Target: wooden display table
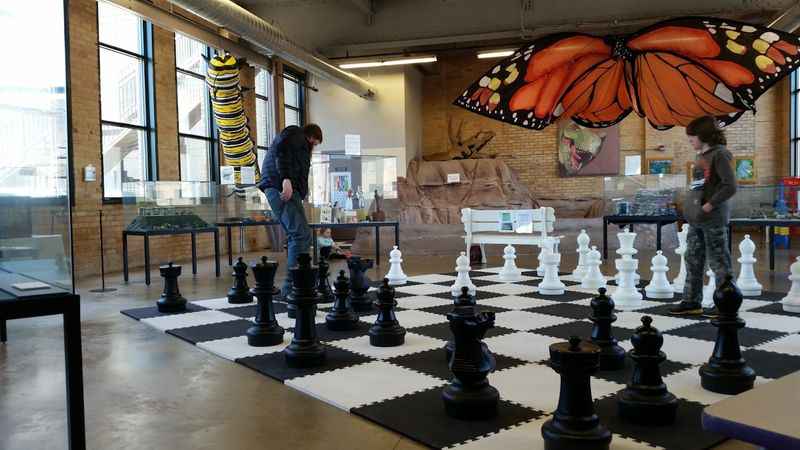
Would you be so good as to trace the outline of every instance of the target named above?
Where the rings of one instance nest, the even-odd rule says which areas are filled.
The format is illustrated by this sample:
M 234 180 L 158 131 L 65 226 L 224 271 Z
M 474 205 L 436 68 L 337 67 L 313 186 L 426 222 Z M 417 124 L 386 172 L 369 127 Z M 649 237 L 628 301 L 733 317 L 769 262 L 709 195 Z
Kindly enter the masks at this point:
M 217 227 L 207 227 L 205 228 L 198 228 L 175 230 L 159 230 L 143 231 L 123 230 L 122 234 L 123 246 L 123 267 L 124 281 L 127 283 L 129 279 L 128 258 L 128 236 L 144 236 L 144 259 L 145 281 L 146 285 L 150 285 L 150 243 L 149 238 L 152 236 L 157 236 L 191 234 L 192 273 L 196 275 L 197 271 L 196 242 L 196 235 L 203 233 L 213 233 L 214 241 L 214 246 L 216 277 L 220 277 L 219 240 L 219 232 Z
M 243 221 L 225 221 L 216 223 L 216 227 L 224 227 L 226 230 L 226 238 L 228 253 L 228 264 L 229 266 L 233 265 L 232 240 L 232 227 L 239 227 L 239 250 L 240 254 L 244 253 L 245 241 L 244 230 L 245 232 L 245 227 L 256 226 L 262 226 L 266 227 L 280 225 L 279 221 L 269 220 L 265 220 L 257 221 L 253 220 Z M 277 243 L 273 243 L 277 248 Z

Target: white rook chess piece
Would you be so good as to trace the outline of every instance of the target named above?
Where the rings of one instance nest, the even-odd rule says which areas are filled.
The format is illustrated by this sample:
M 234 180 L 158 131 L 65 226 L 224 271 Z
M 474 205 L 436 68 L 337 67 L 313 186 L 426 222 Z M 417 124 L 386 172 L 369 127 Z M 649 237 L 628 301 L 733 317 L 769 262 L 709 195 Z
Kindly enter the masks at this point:
M 703 288 L 702 302 L 701 306 L 704 308 L 711 308 L 715 306 L 713 300 L 713 296 L 716 289 L 716 280 L 715 273 L 709 268 L 706 273 L 709 279 L 708 283 Z
M 560 295 L 564 294 L 566 286 L 560 281 L 559 276 L 558 267 L 560 262 L 561 256 L 558 252 L 558 248 L 559 238 L 549 238 L 547 241 L 547 250 L 544 254 L 543 258 L 543 262 L 545 269 L 544 277 L 538 286 L 538 293 L 544 295 Z
M 586 272 L 581 281 L 581 288 L 596 290 L 602 287 L 606 287 L 606 280 L 600 269 L 601 261 L 601 256 L 595 245 L 591 249 L 586 256 Z
M 784 311 L 795 313 L 800 313 L 800 256 L 798 256 L 795 261 L 790 267 L 790 273 L 789 280 L 792 282 L 790 290 L 787 294 L 781 301 Z
M 672 287 L 675 293 L 682 293 L 685 285 L 686 275 L 685 254 L 687 250 L 687 239 L 689 228 L 689 224 L 683 224 L 680 232 L 677 233 L 679 242 L 679 246 L 675 249 L 675 253 L 680 256 L 680 267 L 678 275 L 673 281 Z
M 667 258 L 663 255 L 660 249 L 651 260 L 651 265 L 652 279 L 645 289 L 646 295 L 651 298 L 664 299 L 673 298 L 674 294 L 673 288 L 667 277 L 668 268 L 667 263 Z
M 386 276 L 389 281 L 389 285 L 402 285 L 407 283 L 407 277 L 404 273 L 401 266 L 402 261 L 402 254 L 396 245 L 392 247 L 394 248 L 390 251 L 389 256 L 390 269 Z
M 740 264 L 740 272 L 736 282 L 737 287 L 739 288 L 743 296 L 760 296 L 762 291 L 762 286 L 757 280 L 754 273 L 754 263 L 757 261 L 754 255 L 756 248 L 754 242 L 750 239 L 750 235 L 746 234 L 740 243 L 739 248 L 741 256 L 738 260 Z
M 456 265 L 455 269 L 457 272 L 457 278 L 451 289 L 451 293 L 453 297 L 457 297 L 461 295 L 462 287 L 468 287 L 470 295 L 474 296 L 476 292 L 476 287 L 471 281 L 469 275 L 471 268 L 469 265 L 469 259 L 466 255 L 466 253 L 462 251 L 456 261 Z
M 577 239 L 577 246 L 578 260 L 577 265 L 572 274 L 577 281 L 581 281 L 585 275 L 586 271 L 586 257 L 590 250 L 589 248 L 590 238 L 585 229 L 581 229 Z
M 504 253 L 503 257 L 505 261 L 504 265 L 499 274 L 499 279 L 504 282 L 513 282 L 521 280 L 521 272 L 516 265 L 515 261 L 516 257 L 515 247 L 508 245 L 504 249 Z

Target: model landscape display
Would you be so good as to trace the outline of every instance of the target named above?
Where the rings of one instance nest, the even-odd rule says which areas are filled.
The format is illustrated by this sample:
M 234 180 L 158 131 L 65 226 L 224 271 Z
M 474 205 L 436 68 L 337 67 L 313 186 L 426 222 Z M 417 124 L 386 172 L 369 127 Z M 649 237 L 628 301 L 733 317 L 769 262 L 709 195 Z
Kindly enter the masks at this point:
M 139 207 L 138 214 L 127 227 L 128 231 L 146 232 L 151 231 L 186 230 L 212 227 L 211 225 L 198 216 L 191 207 Z

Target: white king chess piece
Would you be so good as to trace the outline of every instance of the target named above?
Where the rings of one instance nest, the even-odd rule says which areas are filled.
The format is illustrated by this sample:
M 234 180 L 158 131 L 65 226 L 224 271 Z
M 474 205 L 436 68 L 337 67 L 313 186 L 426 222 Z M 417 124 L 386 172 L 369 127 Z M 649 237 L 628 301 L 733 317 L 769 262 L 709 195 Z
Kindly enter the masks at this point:
M 716 289 L 716 277 L 714 272 L 709 268 L 706 273 L 709 279 L 708 283 L 703 287 L 702 296 L 702 301 L 701 306 L 704 308 L 712 308 L 715 306 L 713 300 L 713 296 Z
M 390 251 L 389 256 L 390 269 L 386 276 L 389 281 L 389 285 L 401 285 L 406 284 L 408 278 L 404 273 L 401 265 L 402 261 L 402 254 L 396 245 L 392 247 L 394 248 Z
M 600 269 L 601 261 L 601 256 L 595 245 L 591 249 L 586 256 L 586 273 L 581 282 L 581 288 L 586 289 L 590 289 L 594 291 L 602 287 L 606 287 L 606 280 Z
M 739 250 L 741 255 L 738 261 L 740 264 L 740 273 L 736 280 L 736 284 L 743 296 L 759 296 L 762 292 L 762 286 L 757 280 L 754 273 L 754 263 L 757 261 L 754 255 L 756 248 L 754 242 L 750 239 L 750 235 L 746 234 L 739 245 Z
M 590 238 L 585 229 L 581 229 L 577 239 L 577 246 L 578 260 L 577 265 L 572 274 L 576 281 L 581 281 L 586 273 L 586 257 L 590 250 L 589 248 Z
M 516 252 L 514 247 L 508 244 L 504 249 L 504 253 L 503 257 L 505 261 L 504 265 L 499 273 L 499 280 L 505 282 L 515 282 L 521 280 L 521 270 L 519 270 L 515 262 L 516 258 Z
M 543 279 L 538 286 L 538 293 L 542 295 L 560 295 L 564 294 L 566 286 L 561 281 L 559 277 L 558 269 L 561 257 L 560 253 L 558 253 L 558 248 L 559 238 L 547 238 L 547 250 L 544 254 L 543 259 L 543 263 L 545 267 L 545 273 Z
M 631 258 L 638 253 L 638 250 L 634 248 L 634 244 L 637 234 L 631 231 L 626 227 L 622 232 L 618 232 L 617 235 L 620 247 L 615 252 L 623 258 L 627 255 L 631 257 Z M 638 267 L 638 260 L 636 266 L 634 269 L 633 278 L 634 286 L 636 286 L 640 280 L 640 276 L 637 271 Z M 618 268 L 618 272 L 613 276 L 618 285 L 620 282 L 619 278 L 621 274 Z
M 469 259 L 466 255 L 466 253 L 462 251 L 456 261 L 456 265 L 455 269 L 457 273 L 457 278 L 451 289 L 451 293 L 453 297 L 459 297 L 461 294 L 462 287 L 467 287 L 469 290 L 469 295 L 474 296 L 476 292 L 476 287 L 471 281 L 469 275 L 471 268 L 469 265 Z
M 677 233 L 678 237 L 679 245 L 674 252 L 680 256 L 680 267 L 678 275 L 673 281 L 672 287 L 675 293 L 682 293 L 684 290 L 686 275 L 685 254 L 687 250 L 687 239 L 689 228 L 689 224 L 683 224 L 680 232 Z
M 652 278 L 650 282 L 645 288 L 646 295 L 651 298 L 662 299 L 666 299 L 673 298 L 674 294 L 673 288 L 667 277 L 668 268 L 667 263 L 667 258 L 663 255 L 661 250 L 658 250 L 656 254 L 651 261 L 651 266 Z
M 800 313 L 800 256 L 796 257 L 795 262 L 790 265 L 790 271 L 789 280 L 792 282 L 790 290 L 787 294 L 781 301 L 785 312 Z

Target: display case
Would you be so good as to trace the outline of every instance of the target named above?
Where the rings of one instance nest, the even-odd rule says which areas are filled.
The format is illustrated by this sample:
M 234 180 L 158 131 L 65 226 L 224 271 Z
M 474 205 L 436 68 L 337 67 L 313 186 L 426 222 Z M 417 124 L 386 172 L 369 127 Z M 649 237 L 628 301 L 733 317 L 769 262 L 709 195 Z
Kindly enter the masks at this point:
M 680 209 L 686 188 L 686 176 L 682 174 L 657 174 L 655 175 L 644 175 L 609 177 L 604 177 L 604 215 L 657 216 L 675 216 Z
M 318 207 L 324 205 L 336 206 L 348 211 L 369 209 L 373 200 L 376 191 L 382 198 L 397 198 L 398 157 L 394 156 L 374 155 L 346 155 L 342 153 L 314 153 L 312 157 L 309 184 L 311 204 Z
M 755 185 L 738 185 L 736 193 L 731 201 L 731 218 L 764 219 L 775 219 L 800 218 L 800 208 L 798 204 L 798 191 L 800 187 L 794 182 L 795 178 L 767 180 L 767 184 Z
M 264 222 L 272 219 L 271 209 L 263 192 L 255 186 L 247 186 L 221 185 L 219 188 L 219 203 L 217 211 L 217 222 L 233 223 Z
M 216 184 L 205 182 L 177 182 L 165 181 L 149 182 L 138 182 L 124 183 L 122 189 L 123 219 L 126 231 L 139 233 L 154 232 L 164 233 L 213 228 L 217 219 L 218 191 Z

